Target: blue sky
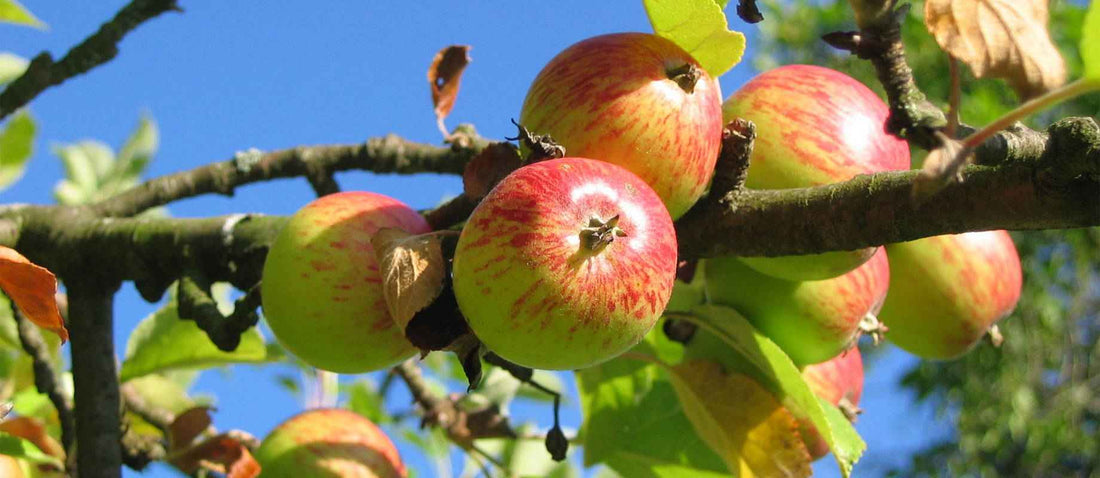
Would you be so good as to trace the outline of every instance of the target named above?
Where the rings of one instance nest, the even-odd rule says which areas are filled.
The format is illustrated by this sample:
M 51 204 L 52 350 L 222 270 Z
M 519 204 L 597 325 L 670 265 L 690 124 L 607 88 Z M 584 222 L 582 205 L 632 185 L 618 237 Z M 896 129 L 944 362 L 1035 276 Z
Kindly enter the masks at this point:
M 161 175 L 231 158 L 235 152 L 252 148 L 267 150 L 310 144 L 353 143 L 390 133 L 421 142 L 439 143 L 425 73 L 434 53 L 448 44 L 470 44 L 472 61 L 463 78 L 461 91 L 447 125 L 470 122 L 486 137 L 510 136 L 528 85 L 550 57 L 573 42 L 602 33 L 651 30 L 640 1 L 589 2 L 583 1 L 519 2 L 332 2 L 327 3 L 281 0 L 262 2 L 205 2 L 180 0 L 185 13 L 168 13 L 138 28 L 120 44 L 120 55 L 108 64 L 40 95 L 29 108 L 40 126 L 35 153 L 23 180 L 0 194 L 0 202 L 51 203 L 53 186 L 64 173 L 50 146 L 94 138 L 118 148 L 144 113 L 154 117 L 159 126 L 162 144 L 148 175 Z M 879 475 L 892 465 L 905 464 L 911 451 L 950 432 L 950 425 L 936 420 L 929 408 L 914 406 L 911 395 L 895 387 L 901 373 L 913 364 L 914 359 L 892 348 L 869 369 L 859 427 L 870 447 L 858 470 L 862 475 Z M 220 429 L 241 428 L 260 436 L 302 408 L 296 397 L 276 385 L 275 375 L 293 373 L 290 367 L 270 366 L 206 372 L 193 391 L 218 396 L 216 422 Z M 24 3 L 50 27 L 44 31 L 0 25 L 0 48 L 28 58 L 46 49 L 58 58 L 126 4 L 122 1 L 73 2 L 28 0 Z M 175 203 L 168 209 L 177 217 L 200 217 L 240 212 L 289 214 L 314 197 L 304 178 L 243 187 L 234 198 L 202 197 Z M 369 190 L 397 197 L 415 208 L 427 208 L 462 190 L 459 177 L 434 175 L 396 176 L 344 173 L 336 177 L 344 190 Z M 128 284 L 116 299 L 116 345 L 121 354 L 130 329 L 156 306 L 144 303 Z M 721 78 L 727 96 L 754 73 L 746 61 Z M 399 443 L 404 458 L 425 477 L 432 470 L 415 448 Z M 528 406 L 514 411 L 514 420 L 531 419 L 548 426 L 548 409 Z M 574 400 L 563 417 L 566 426 L 577 427 L 581 419 Z M 819 476 L 836 476 L 836 467 L 828 459 L 818 462 Z M 748 55 L 753 55 L 752 27 L 738 23 L 730 7 L 733 26 L 750 34 Z M 177 476 L 163 466 L 140 476 Z M 409 399 L 399 393 L 392 402 L 404 409 Z

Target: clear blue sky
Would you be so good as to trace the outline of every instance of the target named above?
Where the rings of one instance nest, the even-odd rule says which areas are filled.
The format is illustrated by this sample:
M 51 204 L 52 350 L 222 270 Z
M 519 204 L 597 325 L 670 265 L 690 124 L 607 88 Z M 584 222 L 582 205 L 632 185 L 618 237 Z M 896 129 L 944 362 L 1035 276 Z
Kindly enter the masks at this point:
M 527 87 L 546 61 L 569 44 L 602 33 L 651 30 L 640 1 L 485 2 L 326 2 L 327 7 L 305 1 L 223 2 L 180 0 L 185 13 L 168 13 L 138 28 L 122 42 L 119 56 L 108 64 L 40 95 L 29 107 L 40 125 L 35 153 L 23 181 L 0 194 L 0 202 L 51 203 L 53 186 L 64 174 L 50 146 L 94 137 L 118 148 L 144 112 L 157 119 L 162 145 L 148 175 L 161 175 L 231 158 L 234 152 L 254 148 L 265 150 L 312 144 L 353 143 L 389 133 L 424 142 L 439 143 L 425 73 L 434 53 L 448 44 L 472 44 L 472 61 L 463 78 L 460 95 L 447 124 L 474 123 L 485 137 L 510 137 Z M 859 427 L 870 447 L 856 471 L 861 476 L 878 476 L 891 466 L 906 464 L 910 452 L 951 431 L 949 426 L 895 385 L 914 359 L 893 348 L 869 369 Z M 275 375 L 294 373 L 290 367 L 268 366 L 206 372 L 192 391 L 217 396 L 215 422 L 220 429 L 241 428 L 260 436 L 301 408 L 295 396 L 276 385 Z M 46 49 L 58 58 L 114 14 L 126 1 L 69 2 L 28 0 L 24 3 L 50 27 L 44 31 L 0 25 L 0 49 L 29 58 Z M 314 197 L 304 178 L 244 187 L 232 198 L 207 196 L 175 203 L 168 209 L 177 217 L 200 217 L 239 212 L 289 214 Z M 396 176 L 345 173 L 336 177 L 344 190 L 369 190 L 397 197 L 415 208 L 427 208 L 462 190 L 459 177 L 433 175 Z M 128 284 L 116 299 L 116 343 L 120 354 L 132 327 L 156 306 L 144 303 Z M 432 470 L 415 448 L 399 440 L 400 452 L 420 476 L 431 476 Z M 747 61 L 721 78 L 726 96 L 754 73 Z M 524 406 L 514 411 L 514 421 L 534 420 L 547 427 L 548 408 Z M 574 400 L 562 418 L 571 429 L 579 425 L 580 416 Z M 837 475 L 830 457 L 817 463 L 818 476 Z M 733 27 L 750 34 L 748 55 L 753 55 L 752 27 L 738 23 L 731 7 Z M 177 476 L 165 467 L 156 467 L 142 476 Z M 404 409 L 409 399 L 401 391 L 392 402 Z

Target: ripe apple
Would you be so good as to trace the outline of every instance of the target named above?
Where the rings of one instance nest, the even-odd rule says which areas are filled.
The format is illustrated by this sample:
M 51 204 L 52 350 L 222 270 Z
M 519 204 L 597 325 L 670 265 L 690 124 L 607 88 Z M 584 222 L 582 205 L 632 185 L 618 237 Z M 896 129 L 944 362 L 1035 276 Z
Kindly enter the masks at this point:
M 854 345 L 861 332 L 861 322 L 877 312 L 886 296 L 890 278 L 890 268 L 885 252 L 880 247 L 878 252 L 866 263 L 847 273 L 831 279 L 797 282 L 772 277 L 758 272 L 731 257 L 709 259 L 705 266 L 707 294 L 714 303 L 730 306 L 742 313 L 759 330 L 783 349 L 797 365 L 805 365 L 826 361 Z
M 890 267 L 894 272 L 890 290 L 880 315 L 881 321 L 890 328 L 889 339 L 904 350 L 926 359 L 950 359 L 963 354 L 973 347 L 995 322 L 1008 315 L 1015 307 L 1021 293 L 1022 275 L 1018 254 L 1009 234 L 1004 231 L 985 231 L 931 237 L 908 242 L 888 245 Z
M 858 405 L 862 391 L 864 378 L 861 354 L 857 348 L 853 348 L 828 361 L 803 368 L 802 376 L 816 396 L 834 405 L 838 405 L 848 418 L 853 421 L 858 411 Z M 812 459 L 816 460 L 826 455 L 829 451 L 828 446 L 816 429 L 808 420 L 799 420 L 800 432 Z
M 381 277 L 371 242 L 371 235 L 380 228 L 393 227 L 412 233 L 426 233 L 431 229 L 422 217 L 403 203 L 387 196 L 366 192 L 344 192 L 318 198 L 293 215 L 270 248 L 262 274 L 262 299 L 264 315 L 274 335 L 285 348 L 306 362 L 318 368 L 340 373 L 358 373 L 380 369 L 412 356 L 416 351 L 390 317 L 383 294 Z
M 656 191 L 674 219 L 686 212 L 704 192 L 713 174 L 722 136 L 721 94 L 718 82 L 707 74 L 691 56 L 669 40 L 647 33 L 618 33 L 589 38 L 571 46 L 554 57 L 537 76 L 529 90 L 522 108 L 520 123 L 533 133 L 548 134 L 566 149 L 568 155 L 592 158 L 614 163 L 635 173 Z
M 301 413 L 281 423 L 264 439 L 254 456 L 262 468 L 263 478 L 338 477 L 405 478 L 407 472 L 393 443 L 374 423 L 359 414 L 341 409 L 317 409 Z
M 727 122 L 739 117 L 756 123 L 757 133 L 746 182 L 747 187 L 761 189 L 801 188 L 843 181 L 858 175 L 890 170 L 905 170 L 910 168 L 909 150 L 905 142 L 884 132 L 889 108 L 875 93 L 853 78 L 831 69 L 808 65 L 788 65 L 757 75 L 723 103 L 723 116 Z M 741 258 L 752 267 L 766 274 L 791 280 L 817 280 L 833 277 L 853 269 L 870 258 L 874 247 L 855 251 L 841 251 L 803 256 Z
M 492 351 L 514 363 L 537 369 L 572 369 L 586 367 L 612 358 L 639 342 L 657 321 L 670 298 L 677 264 L 677 246 L 672 221 L 660 199 L 646 183 L 632 173 L 614 164 L 583 158 L 564 158 L 527 165 L 506 176 L 478 205 L 461 232 L 453 262 L 453 283 L 458 305 L 476 336 Z

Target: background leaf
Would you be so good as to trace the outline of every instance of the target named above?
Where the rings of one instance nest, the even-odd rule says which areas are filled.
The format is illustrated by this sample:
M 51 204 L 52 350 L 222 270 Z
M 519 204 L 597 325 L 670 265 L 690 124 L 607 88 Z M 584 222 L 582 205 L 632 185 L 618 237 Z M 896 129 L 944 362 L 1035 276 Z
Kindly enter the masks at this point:
M 120 382 L 151 373 L 176 369 L 206 368 L 233 363 L 263 363 L 266 358 L 266 347 L 259 331 L 254 327 L 242 334 L 240 345 L 234 352 L 224 352 L 218 349 L 193 321 L 179 319 L 176 302 L 173 297 L 160 309 L 141 321 L 131 334 L 127 345 L 126 356 L 121 368 Z
M 729 31 L 726 18 L 721 6 L 713 0 L 644 0 L 644 4 L 655 33 L 672 41 L 692 55 L 712 77 L 717 78 L 740 62 L 745 46 L 745 37 L 739 32 Z
M 1087 11 L 1082 29 L 1080 45 L 1080 50 L 1084 67 L 1085 77 L 1093 81 L 1100 81 L 1100 1 L 1096 0 L 1092 0 Z
M 28 26 L 43 29 L 47 26 L 37 18 L 16 0 L 0 0 L 0 21 Z
M 7 84 L 23 74 L 29 63 L 26 59 L 10 53 L 2 52 L 0 55 L 0 85 Z
M 0 133 L 0 190 L 4 189 L 22 177 L 28 161 L 32 155 L 36 129 L 35 120 L 24 110 L 13 116 Z

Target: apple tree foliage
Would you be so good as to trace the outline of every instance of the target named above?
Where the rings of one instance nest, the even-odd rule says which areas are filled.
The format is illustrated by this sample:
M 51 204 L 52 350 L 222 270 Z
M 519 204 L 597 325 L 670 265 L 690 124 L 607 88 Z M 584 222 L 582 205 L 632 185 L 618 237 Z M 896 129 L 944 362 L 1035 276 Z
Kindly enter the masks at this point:
M 1016 311 L 1000 325 L 1006 340 L 1001 348 L 981 347 L 958 360 L 943 362 L 924 361 L 908 372 L 902 384 L 923 400 L 933 402 L 942 415 L 955 423 L 956 433 L 946 441 L 933 444 L 913 458 L 911 467 L 901 475 L 1075 475 L 1100 468 L 1100 450 L 1095 429 L 1100 425 L 1100 403 L 1094 398 L 1100 372 L 1087 364 L 1096 359 L 1096 339 L 1100 333 L 1100 230 L 1092 228 L 1079 230 L 1020 232 L 1013 233 L 1024 267 L 1024 292 Z M 752 58 L 757 68 L 763 70 L 786 63 L 816 63 L 842 70 L 876 88 L 880 88 L 868 63 L 836 51 L 818 40 L 826 33 L 852 28 L 848 1 L 790 1 L 764 1 L 764 14 L 791 20 L 761 23 L 761 35 L 756 39 L 761 52 Z M 923 1 L 914 1 L 903 26 L 907 57 L 920 89 L 944 106 L 951 86 L 946 59 L 923 24 Z M 986 124 L 1018 104 L 1018 98 L 1003 81 L 974 79 L 969 69 L 962 68 L 962 122 L 978 125 Z M 1063 55 L 1071 78 L 1084 74 L 1080 48 L 1087 2 L 1055 1 L 1050 3 L 1051 36 Z M 1100 95 L 1085 95 L 1036 116 L 1033 124 L 1039 128 L 1066 116 L 1100 116 Z
M 791 444 L 793 416 L 812 422 L 829 446 L 842 473 L 848 475 L 867 447 L 838 408 L 815 397 L 789 357 L 734 310 L 706 304 L 699 282 L 681 284 L 667 313 L 709 334 L 723 351 L 685 349 L 658 329 L 624 356 L 577 372 L 578 401 L 585 414 L 584 424 L 558 424 L 556 412 L 569 375 L 527 370 L 478 353 L 468 344 L 450 344 L 460 360 L 436 351 L 417 363 L 406 362 L 382 377 L 338 378 L 300 363 L 257 331 L 255 274 L 206 266 L 241 290 L 234 297 L 227 282 L 208 280 L 205 269 L 179 266 L 193 254 L 213 263 L 222 257 L 204 256 L 209 240 L 194 251 L 166 251 L 162 265 L 171 275 L 134 278 L 140 292 L 151 301 L 167 294 L 167 303 L 132 330 L 116 376 L 107 377 L 108 389 L 81 387 L 99 370 L 113 371 L 114 357 L 96 351 L 94 340 L 110 342 L 111 335 L 92 334 L 104 316 L 109 330 L 109 295 L 87 294 L 97 287 L 74 279 L 79 265 L 57 270 L 71 292 L 57 301 L 89 319 L 75 322 L 71 368 L 61 355 L 58 335 L 33 327 L 14 304 L 26 298 L 6 288 L 0 305 L 0 454 L 16 456 L 49 477 L 77 464 L 119 463 L 139 469 L 152 460 L 164 461 L 188 474 L 213 472 L 245 477 L 258 440 L 244 431 L 217 432 L 204 399 L 187 390 L 203 370 L 232 364 L 297 363 L 306 378 L 284 377 L 283 384 L 315 405 L 339 405 L 368 417 L 449 469 L 452 451 L 463 450 L 467 475 L 491 467 L 493 475 L 579 476 L 578 461 L 608 476 L 723 476 L 736 469 L 745 474 L 803 476 L 810 470 L 800 443 Z M 1077 474 L 1100 467 L 1095 366 L 1100 297 L 1100 228 L 1016 233 L 1026 275 L 1024 299 L 1001 331 L 1010 338 L 1001 348 L 981 347 L 958 361 L 920 363 L 903 383 L 957 421 L 957 435 L 915 457 L 907 474 Z M 91 235 L 109 242 L 115 216 L 140 216 L 150 237 L 170 236 L 178 229 L 232 230 L 258 249 L 269 244 L 281 219 L 175 220 L 154 200 L 110 203 L 121 194 L 143 188 L 142 175 L 158 148 L 158 132 L 153 118 L 143 118 L 117 152 L 96 140 L 54 147 L 66 169 L 54 192 L 62 212 L 97 210 L 103 217 L 66 216 L 75 222 L 103 220 Z M 0 52 L 0 84 L 11 84 L 0 98 L 0 190 L 20 179 L 35 138 L 35 119 L 24 105 L 42 91 L 112 58 L 121 35 L 174 6 L 169 0 L 135 0 L 70 56 L 27 60 Z M 790 63 L 813 63 L 843 70 L 876 89 L 882 86 L 868 62 L 818 41 L 823 34 L 856 28 L 851 6 L 866 16 L 881 1 L 759 1 L 765 20 L 749 42 L 758 42 L 752 60 L 759 70 Z M 722 12 L 728 2 L 644 0 L 655 31 L 676 41 L 716 77 L 739 61 L 747 38 L 729 30 Z M 1051 37 L 1067 63 L 1066 76 L 1100 84 L 1100 7 L 1087 17 L 1082 2 L 1056 1 L 1050 4 Z M 943 110 L 952 91 L 947 60 L 922 21 L 923 2 L 914 0 L 901 18 L 903 37 L 918 86 Z M 981 126 L 994 121 L 1020 103 L 1016 93 L 1035 86 L 974 78 L 969 68 L 952 66 L 961 80 L 961 123 Z M 548 432 L 508 421 L 505 411 L 516 399 L 533 400 L 555 410 L 555 426 Z M 1030 120 L 1039 128 L 1066 116 L 1098 116 L 1100 97 L 1093 95 L 1066 101 Z M 237 185 L 284 176 L 307 176 L 319 195 L 338 190 L 330 174 L 341 166 L 330 164 L 324 174 L 291 168 L 235 180 Z M 400 144 L 397 148 L 444 156 L 484 148 L 484 139 L 458 132 L 451 139 L 454 149 Z M 42 22 L 15 0 L 0 0 L 0 21 L 42 28 Z M 385 402 L 397 382 L 405 383 L 418 404 L 421 421 Z M 549 455 L 564 455 L 567 440 L 583 450 L 583 460 L 553 462 Z M 72 407 L 74 394 L 106 407 L 92 412 Z M 11 222 L 0 222 L 0 247 L 17 243 L 11 238 Z M 80 468 L 81 476 L 117 476 L 117 469 Z M 251 165 L 262 153 L 245 152 L 234 161 Z M 0 219 L 20 215 L 20 208 L 0 206 Z M 227 253 L 256 260 L 251 247 Z M 319 162 L 342 150 L 319 148 Z M 745 13 L 757 2 L 739 1 L 737 11 Z M 33 251 L 50 261 L 48 243 Z M 24 420 L 4 419 L 12 409 Z

